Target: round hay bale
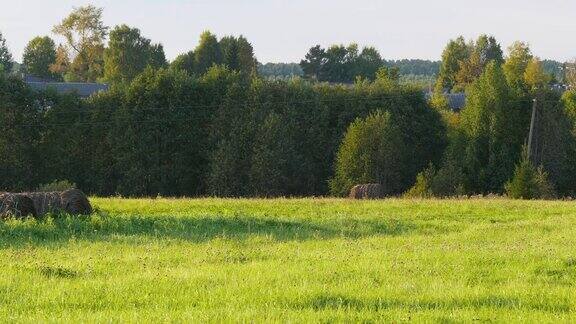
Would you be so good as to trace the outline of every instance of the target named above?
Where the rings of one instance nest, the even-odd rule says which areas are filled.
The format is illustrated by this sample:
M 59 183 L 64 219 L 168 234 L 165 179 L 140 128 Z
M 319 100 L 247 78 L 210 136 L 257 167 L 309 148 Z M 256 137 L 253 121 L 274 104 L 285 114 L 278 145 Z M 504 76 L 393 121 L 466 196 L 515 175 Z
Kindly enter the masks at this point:
M 38 214 L 43 216 L 49 213 L 58 213 L 63 211 L 61 198 L 59 192 L 30 192 L 24 194 L 27 196 L 33 201 L 35 209 Z
M 72 189 L 61 192 L 34 192 L 26 193 L 26 195 L 30 197 L 34 203 L 36 210 L 39 215 L 45 215 L 49 213 L 67 213 L 73 215 L 87 215 L 92 213 L 92 208 L 86 195 L 80 190 L 76 189 Z
M 361 184 L 353 187 L 350 192 L 349 197 L 351 199 L 377 199 L 382 198 L 383 194 L 382 185 L 378 184 Z
M 30 198 L 22 194 L 4 193 L 0 195 L 0 218 L 5 219 L 12 217 L 17 218 L 24 218 L 30 216 L 37 217 L 37 213 L 33 202 Z
M 87 215 L 92 213 L 92 208 L 90 203 L 87 197 L 81 190 L 75 189 L 65 191 L 60 194 L 61 200 L 61 207 L 68 213 L 74 215 Z

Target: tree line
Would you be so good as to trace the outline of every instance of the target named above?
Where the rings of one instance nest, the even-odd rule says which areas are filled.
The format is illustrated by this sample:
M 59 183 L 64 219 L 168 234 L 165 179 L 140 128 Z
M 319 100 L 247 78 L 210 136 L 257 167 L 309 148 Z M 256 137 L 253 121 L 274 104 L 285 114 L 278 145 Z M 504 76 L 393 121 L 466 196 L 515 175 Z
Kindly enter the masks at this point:
M 576 91 L 552 90 L 555 77 L 545 70 L 550 63 L 535 57 L 526 43 L 516 42 L 505 52 L 494 37 L 484 35 L 471 42 L 462 37 L 449 41 L 442 55 L 432 100 L 428 101 L 419 87 L 402 84 L 399 66 L 388 65 L 374 48 L 337 45 L 325 49 L 314 45 L 301 65 L 305 77 L 274 81 L 258 74 L 259 66 L 250 43 L 243 36 L 218 38 L 209 32 L 202 33 L 198 46 L 168 63 L 161 46 L 142 36 L 139 30 L 121 24 L 110 31 L 101 22 L 101 10 L 90 6 L 77 9 L 53 29 L 65 37 L 68 45 L 56 46 L 48 36 L 34 39 L 25 50 L 24 68 L 46 77 L 86 81 L 107 80 L 113 87 L 84 101 L 74 94 L 59 94 L 53 91 L 34 92 L 19 78 L 4 72 L 0 74 L 0 190 L 29 190 L 56 180 L 69 180 L 91 194 L 138 196 L 281 196 L 344 195 L 357 183 L 381 183 L 386 195 L 439 196 L 504 193 L 521 198 L 543 198 L 576 194 Z M 466 91 L 467 103 L 461 114 L 449 111 L 445 93 Z M 13 60 L 0 39 L 0 61 L 5 72 Z M 561 74 L 566 83 L 576 79 L 568 67 Z M 285 71 L 294 70 L 294 65 L 279 67 Z
M 429 163 L 438 161 L 445 142 L 442 120 L 439 113 L 429 108 L 421 92 L 395 83 L 384 74 L 373 82 L 366 82 L 350 87 L 315 84 L 300 80 L 286 82 L 244 77 L 241 72 L 231 70 L 224 66 L 213 66 L 201 78 L 175 68 L 147 69 L 126 87 L 118 87 L 84 101 L 73 95 L 59 95 L 53 92 L 34 93 L 18 78 L 7 76 L 0 77 L 0 121 L 5 131 L 0 135 L 0 189 L 24 190 L 59 179 L 71 180 L 89 193 L 103 195 L 151 196 L 157 194 L 171 196 L 213 195 L 224 196 L 297 196 L 329 194 L 336 156 L 342 137 L 349 124 L 376 111 L 386 111 L 395 125 L 400 125 L 400 136 L 407 145 L 403 150 L 406 160 L 416 161 L 395 171 L 401 174 L 392 192 L 400 193 L 411 185 L 417 173 Z
M 49 80 L 72 82 L 102 82 L 117 86 L 123 86 L 128 84 L 148 67 L 156 69 L 165 68 L 169 66 L 186 71 L 191 74 L 202 75 L 213 65 L 224 64 L 229 68 L 247 75 L 257 72 L 257 65 L 252 46 L 244 37 L 225 36 L 220 39 L 208 31 L 201 34 L 198 46 L 194 49 L 179 56 L 170 63 L 166 59 L 163 46 L 143 36 L 139 29 L 122 24 L 111 29 L 102 22 L 103 9 L 90 5 L 77 8 L 53 28 L 52 32 L 66 41 L 58 46 L 50 36 L 38 36 L 31 40 L 24 50 L 20 71 L 31 75 Z M 15 63 L 6 45 L 6 41 L 0 32 L 0 67 L 5 72 L 11 72 Z
M 511 196 L 522 198 L 542 198 L 554 196 L 573 196 L 576 189 L 574 178 L 576 152 L 574 126 L 576 121 L 572 112 L 574 91 L 565 91 L 552 88 L 554 76 L 547 72 L 542 61 L 533 55 L 528 45 L 522 42 L 512 43 L 505 56 L 500 45 L 493 37 L 482 35 L 475 41 L 466 42 L 462 37 L 450 41 L 442 54 L 442 61 L 434 95 L 431 104 L 443 114 L 448 131 L 448 145 L 440 165 L 432 165 L 419 174 L 417 182 L 411 193 L 417 195 L 447 196 L 465 194 L 507 193 Z M 461 114 L 448 111 L 443 93 L 466 91 L 467 103 Z M 529 142 L 531 131 L 533 136 Z M 533 119 L 532 131 L 530 126 Z

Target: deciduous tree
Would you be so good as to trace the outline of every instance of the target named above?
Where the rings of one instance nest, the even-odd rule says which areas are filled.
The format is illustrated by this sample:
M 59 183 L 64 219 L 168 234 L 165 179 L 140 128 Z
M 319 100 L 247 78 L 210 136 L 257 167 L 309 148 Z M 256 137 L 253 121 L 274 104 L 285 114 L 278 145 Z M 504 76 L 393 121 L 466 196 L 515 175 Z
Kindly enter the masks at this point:
M 49 68 L 52 73 L 58 76 L 59 79 L 63 79 L 65 74 L 68 72 L 70 65 L 70 60 L 68 52 L 63 45 L 59 45 L 56 51 L 55 61 Z
M 29 42 L 24 51 L 23 58 L 23 63 L 26 73 L 39 77 L 49 79 L 59 77 L 49 69 L 56 62 L 56 49 L 54 41 L 47 36 L 42 37 L 36 37 Z
M 104 53 L 104 78 L 107 82 L 114 83 L 126 83 L 131 81 L 147 67 L 158 68 L 165 66 L 166 62 L 162 46 L 158 44 L 152 44 L 150 40 L 141 36 L 139 29 L 130 27 L 126 25 L 121 25 L 115 27 L 111 32 L 108 47 Z
M 454 86 L 456 85 L 457 81 L 456 77 L 461 66 L 461 62 L 466 60 L 470 54 L 470 49 L 463 37 L 459 37 L 454 40 L 450 40 L 443 52 L 439 75 L 436 84 L 436 92 L 441 93 L 445 91 L 451 91 Z
M 526 69 L 531 61 L 533 56 L 529 47 L 528 44 L 521 42 L 514 42 L 508 49 L 509 52 L 504 65 L 504 71 L 509 84 L 517 90 L 525 90 L 525 79 L 524 77 Z
M 208 69 L 214 65 L 222 64 L 223 59 L 222 56 L 222 51 L 219 43 L 215 35 L 214 35 L 208 31 L 206 31 L 201 34 L 200 38 L 200 42 L 194 51 L 195 59 L 194 65 L 194 69 L 197 75 L 201 75 L 205 73 Z
M 103 24 L 102 17 L 103 9 L 90 5 L 82 7 L 75 8 L 69 16 L 62 20 L 63 21 L 52 29 L 54 33 L 65 38 L 69 48 L 74 54 L 74 58 L 71 65 L 68 78 L 72 80 L 89 81 L 95 81 L 103 75 L 103 60 L 104 44 L 108 31 L 108 27 Z
M 353 185 L 367 183 L 379 183 L 383 186 L 384 194 L 398 193 L 402 188 L 402 170 L 406 156 L 406 149 L 400 131 L 391 119 L 390 113 L 380 111 L 370 115 L 365 119 L 357 119 L 348 129 L 338 152 L 336 163 L 336 174 L 331 183 L 331 190 L 334 195 L 346 195 Z

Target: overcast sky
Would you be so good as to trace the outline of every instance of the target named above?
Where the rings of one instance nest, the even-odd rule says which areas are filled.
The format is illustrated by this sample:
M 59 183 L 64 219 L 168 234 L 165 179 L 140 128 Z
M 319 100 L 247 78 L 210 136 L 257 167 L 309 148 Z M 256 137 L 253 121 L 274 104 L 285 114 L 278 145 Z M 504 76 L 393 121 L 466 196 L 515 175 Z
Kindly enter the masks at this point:
M 72 8 L 90 3 L 104 8 L 104 22 L 110 26 L 123 23 L 140 28 L 144 36 L 163 44 L 168 58 L 172 59 L 179 54 L 195 47 L 202 30 L 210 30 L 220 37 L 230 34 L 246 36 L 253 45 L 260 62 L 298 62 L 312 45 L 355 42 L 377 47 L 385 59 L 412 58 L 439 59 L 444 46 L 449 39 L 462 35 L 468 38 L 484 33 L 495 35 L 505 48 L 516 39 L 529 42 L 535 55 L 545 58 L 565 60 L 576 58 L 576 0 L 488 0 L 478 1 L 456 0 L 287 0 L 119 0 L 83 1 L 61 0 L 0 0 L 0 29 L 17 61 L 21 60 L 23 48 L 30 39 L 38 35 L 51 35 L 52 26 L 68 14 Z

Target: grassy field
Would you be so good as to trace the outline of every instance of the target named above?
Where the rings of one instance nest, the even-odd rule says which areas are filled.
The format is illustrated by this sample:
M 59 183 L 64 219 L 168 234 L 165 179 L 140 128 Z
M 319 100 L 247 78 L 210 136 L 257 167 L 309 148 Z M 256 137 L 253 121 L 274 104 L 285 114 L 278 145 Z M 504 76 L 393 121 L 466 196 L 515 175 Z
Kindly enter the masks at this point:
M 185 200 L 146 200 L 92 199 L 97 211 L 93 216 L 77 219 L 59 217 L 40 221 L 11 221 L 0 223 L 0 322 L 354 322 L 402 322 L 407 321 L 430 322 L 494 321 L 499 322 L 576 322 L 576 202 L 527 202 L 503 200 L 391 200 L 363 202 L 331 199 L 273 200 L 235 200 L 213 199 Z

